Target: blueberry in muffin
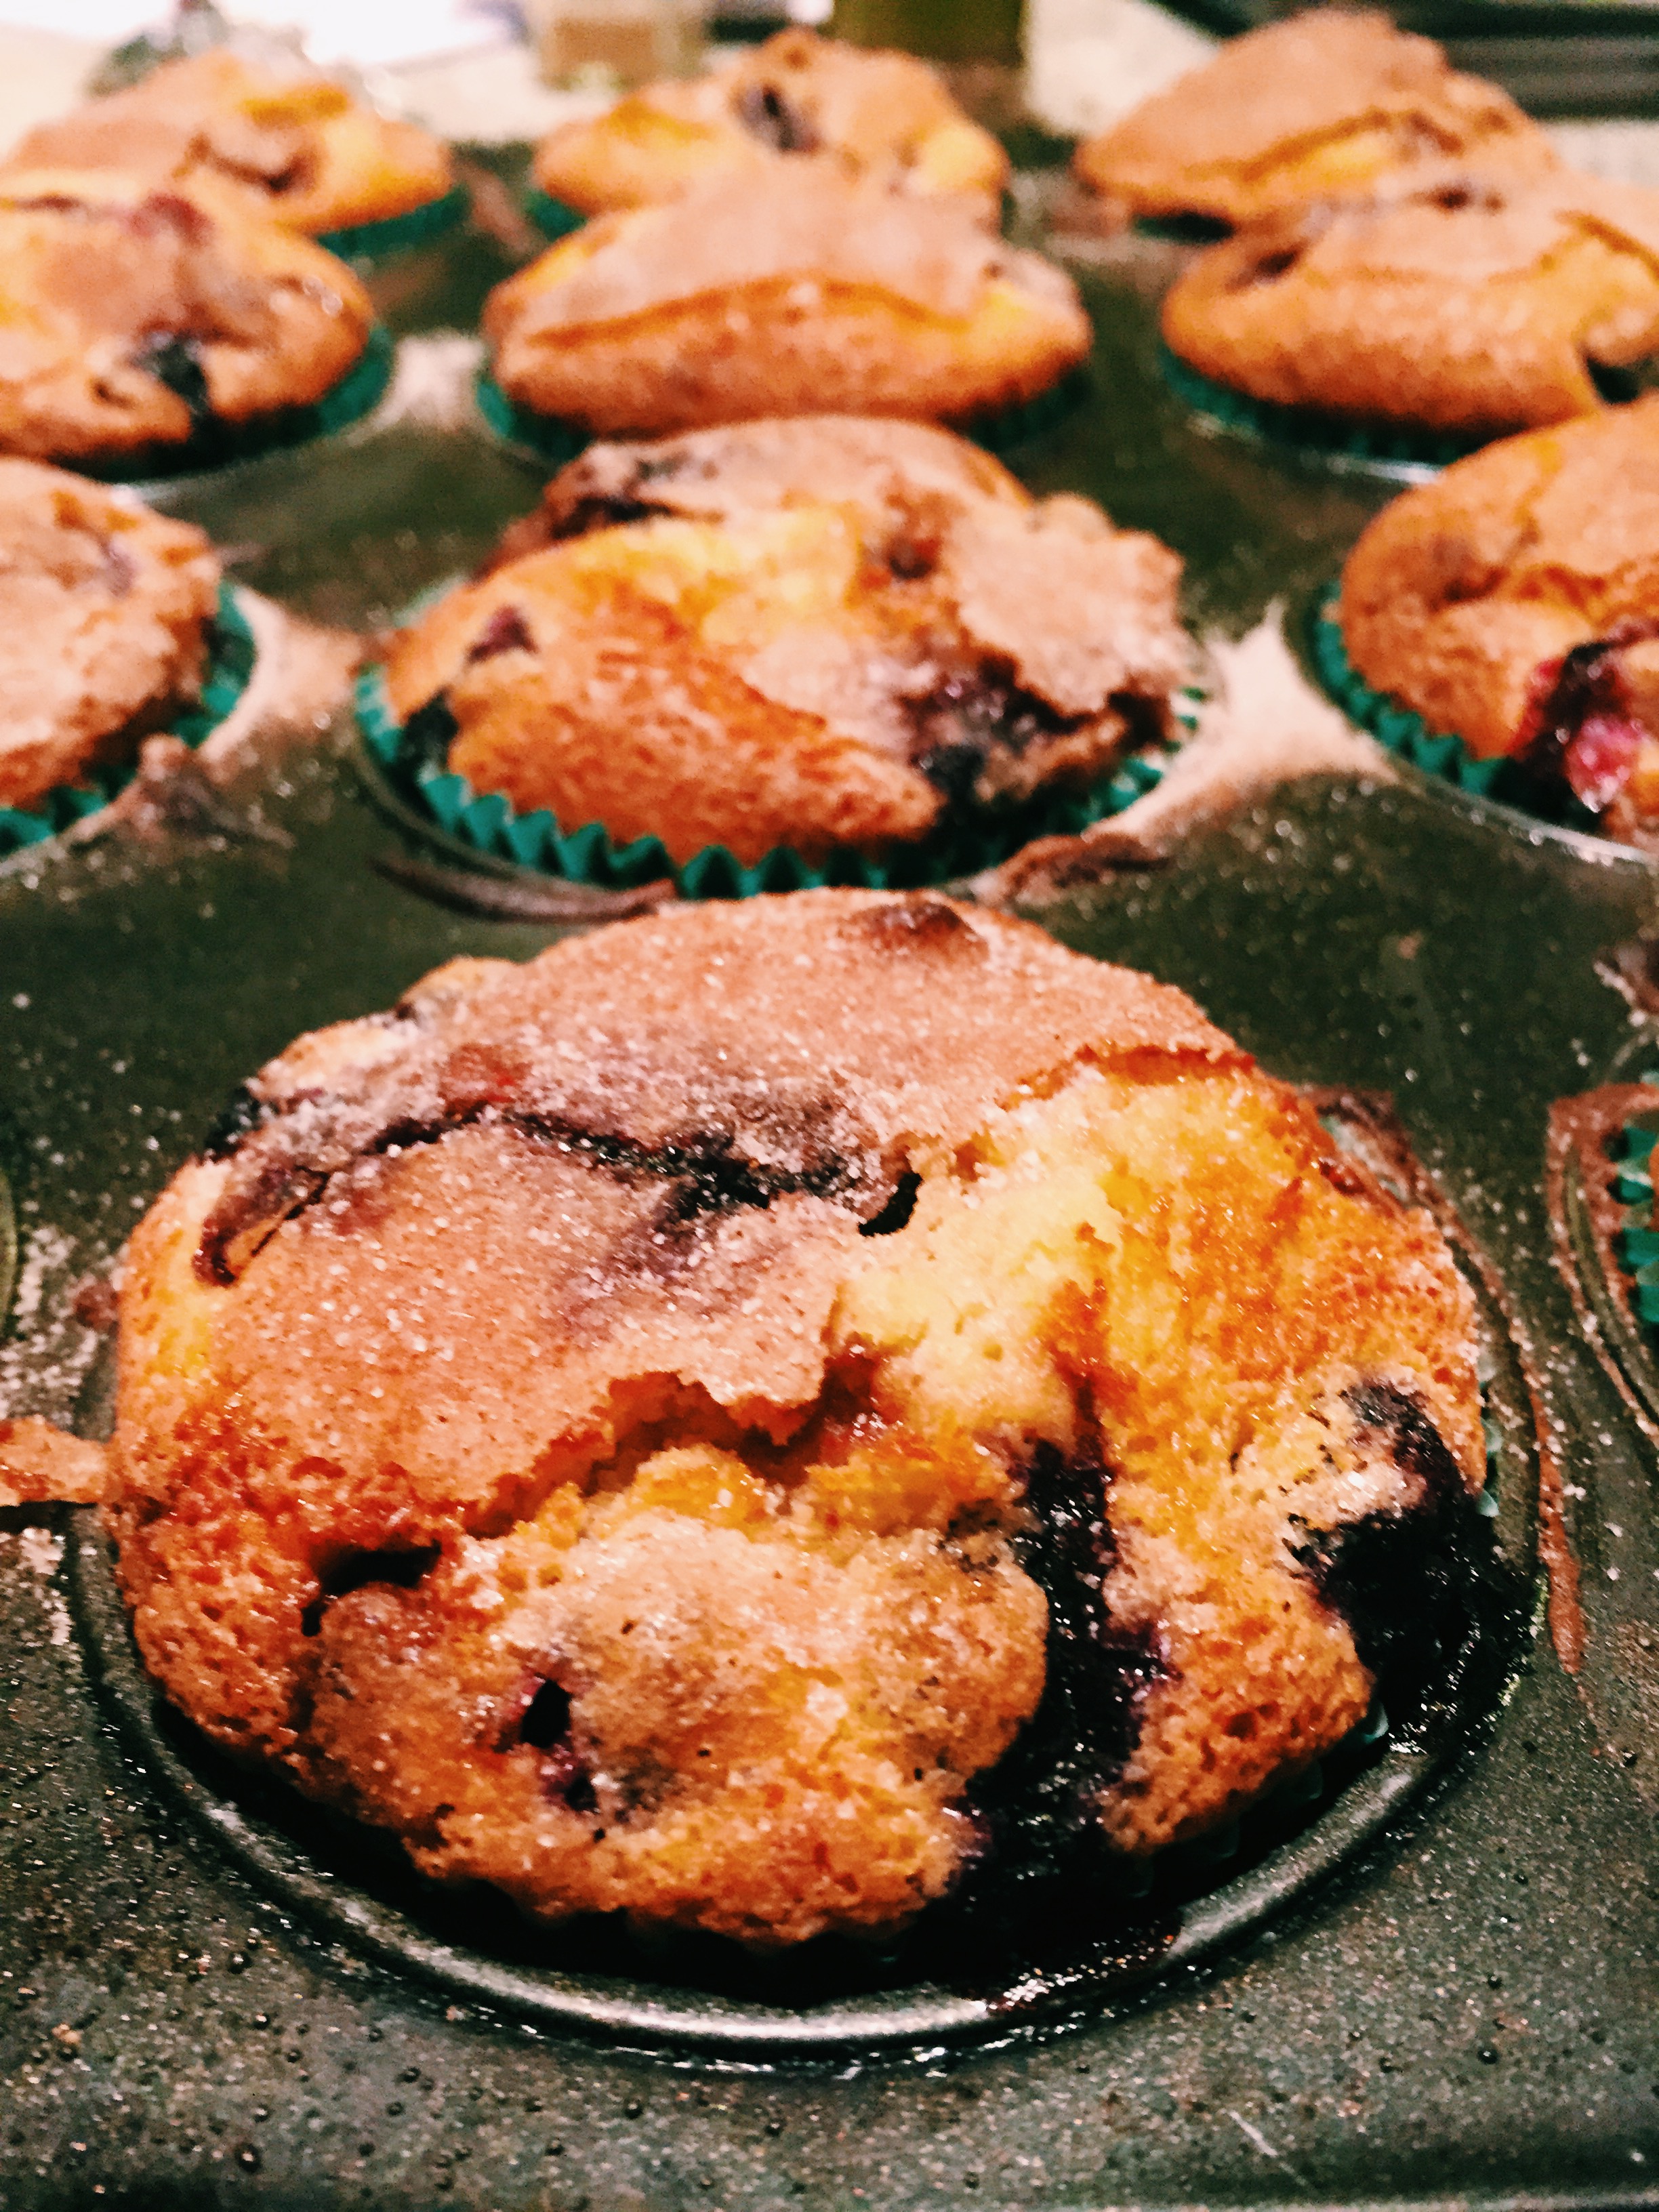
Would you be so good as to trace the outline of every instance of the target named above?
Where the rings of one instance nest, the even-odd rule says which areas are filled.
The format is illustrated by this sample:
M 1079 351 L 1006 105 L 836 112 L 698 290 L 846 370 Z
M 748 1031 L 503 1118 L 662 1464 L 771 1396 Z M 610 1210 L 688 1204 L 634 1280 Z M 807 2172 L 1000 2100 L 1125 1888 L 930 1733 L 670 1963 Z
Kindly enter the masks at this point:
M 1338 617 L 1348 661 L 1367 684 L 1418 713 L 1431 730 L 1456 736 L 1475 760 L 1505 762 L 1504 789 L 1550 811 L 1582 809 L 1613 836 L 1638 843 L 1659 841 L 1659 394 L 1492 445 L 1392 502 L 1364 532 L 1344 567 Z
M 652 84 L 629 94 L 604 115 L 561 125 L 538 146 L 532 170 L 536 189 L 576 216 L 589 216 L 662 202 L 717 174 L 741 175 L 763 192 L 781 161 L 813 155 L 830 159 L 845 172 L 918 196 L 967 195 L 994 213 L 1008 173 L 1008 159 L 996 139 L 968 118 L 932 68 L 908 54 L 859 49 L 793 27 L 699 77 Z
M 715 845 L 751 866 L 780 846 L 817 863 L 838 849 L 877 856 L 1061 792 L 1084 792 L 1131 750 L 1170 738 L 1190 651 L 1176 615 L 1179 559 L 1150 536 L 1116 530 L 1092 504 L 1068 495 L 1036 502 L 989 454 L 935 426 L 848 416 L 812 416 L 754 422 L 647 444 L 597 446 L 553 479 L 536 514 L 512 529 L 490 573 L 448 595 L 394 641 L 385 669 L 389 704 L 405 732 L 405 769 L 441 766 L 527 813 L 545 807 L 568 831 L 596 821 L 617 844 L 654 835 L 677 865 Z
M 313 235 L 350 230 L 403 217 L 443 201 L 456 190 L 453 161 L 444 143 L 412 125 L 380 116 L 332 80 L 300 64 L 283 72 L 220 48 L 161 65 L 137 84 L 99 100 L 28 133 L 7 158 L 8 167 L 119 171 L 157 186 L 208 181 L 245 191 L 270 222 Z
M 1073 167 L 1085 184 L 1139 218 L 1200 218 L 1234 227 L 1315 202 L 1395 187 L 1426 172 L 1446 170 L 1508 182 L 1540 177 L 1558 162 L 1547 135 L 1498 86 L 1451 70 L 1443 50 L 1429 39 L 1398 31 L 1382 13 L 1320 7 L 1262 27 L 1230 41 L 1211 60 L 1078 148 Z
M 112 465 L 169 463 L 302 420 L 364 360 L 373 325 L 368 298 L 349 269 L 307 240 L 267 222 L 240 192 L 209 180 L 160 187 L 118 173 L 42 169 L 0 174 L 0 294 L 6 341 L 0 360 L 0 450 L 31 458 Z
M 496 382 L 514 404 L 596 435 L 661 434 L 767 416 L 835 410 L 951 421 L 1006 410 L 1048 390 L 1088 355 L 1091 329 L 1069 277 L 1037 255 L 1006 247 L 960 203 L 900 195 L 817 160 L 781 165 L 759 187 L 748 175 L 718 175 L 670 203 L 602 218 L 552 247 L 491 293 L 483 319 Z
M 1593 412 L 1603 404 L 1603 386 L 1659 349 L 1659 191 L 1566 173 L 1532 185 L 1504 185 L 1469 178 L 1364 199 L 1311 204 L 1253 225 L 1200 254 L 1165 298 L 1163 333 L 1174 355 L 1216 384 L 1253 399 L 1360 425 L 1396 425 L 1480 438 Z
M 213 1738 L 397 1836 L 429 1875 L 495 1883 L 536 1916 L 616 1913 L 773 1944 L 900 1925 L 1015 1843 L 1032 1806 L 1096 1842 L 1092 1882 L 1127 1884 L 1124 1862 L 1211 1829 L 1352 1729 L 1396 1648 L 1432 1671 L 1431 1534 L 1479 1490 L 1485 1462 L 1469 1294 L 1437 1229 L 1338 1153 L 1314 1113 L 1170 989 L 1066 951 L 1034 928 L 927 895 L 830 891 L 679 910 L 563 942 L 525 966 L 463 959 L 425 979 L 396 1012 L 307 1036 L 258 1074 L 137 1229 L 124 1274 L 110 1517 L 142 1655 L 169 1696 Z
M 201 531 L 57 469 L 19 459 L 0 459 L 0 807 L 27 810 L 55 787 L 78 784 L 100 766 L 132 755 L 142 736 L 166 729 L 195 700 L 204 665 L 206 632 L 219 595 L 219 565 Z

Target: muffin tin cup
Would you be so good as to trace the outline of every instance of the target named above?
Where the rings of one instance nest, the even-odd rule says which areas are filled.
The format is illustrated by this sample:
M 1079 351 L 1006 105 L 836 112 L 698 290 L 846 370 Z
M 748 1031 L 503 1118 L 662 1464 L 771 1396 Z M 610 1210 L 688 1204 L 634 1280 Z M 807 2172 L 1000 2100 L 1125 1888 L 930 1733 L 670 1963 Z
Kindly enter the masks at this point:
M 1330 582 L 1312 604 L 1308 622 L 1308 653 L 1322 688 L 1349 719 L 1376 738 L 1387 750 L 1425 773 L 1474 797 L 1498 800 L 1534 823 L 1590 841 L 1601 853 L 1610 849 L 1592 811 L 1573 802 L 1555 813 L 1545 814 L 1531 798 L 1516 763 L 1508 757 L 1482 757 L 1473 755 L 1461 737 L 1432 730 L 1421 715 L 1396 698 L 1370 685 L 1350 661 L 1337 614 L 1341 584 Z
M 479 370 L 475 385 L 476 404 L 484 422 L 502 443 L 555 470 L 578 456 L 592 440 L 592 434 L 581 425 L 539 413 L 509 397 L 487 365 Z M 1078 368 L 1043 392 L 1008 405 L 953 421 L 945 425 L 996 455 L 1003 455 L 1052 432 L 1079 407 L 1090 389 L 1087 371 Z
M 257 652 L 254 636 L 235 586 L 222 582 L 216 610 L 210 622 L 209 660 L 197 703 L 168 724 L 167 733 L 177 736 L 193 750 L 200 747 L 228 718 L 241 700 L 252 678 Z M 136 763 L 129 760 L 106 768 L 87 784 L 58 786 L 26 808 L 0 807 L 0 858 L 44 842 L 99 813 L 126 787 L 136 772 Z
M 459 227 L 470 212 L 471 198 L 465 185 L 457 185 L 448 192 L 398 215 L 341 228 L 318 234 L 314 242 L 346 261 L 374 263 L 435 243 Z
M 590 219 L 588 216 L 532 185 L 525 189 L 522 204 L 529 221 L 552 244 L 581 228 Z
M 1317 409 L 1262 400 L 1207 377 L 1160 341 L 1158 362 L 1165 383 L 1194 413 L 1234 434 L 1322 464 L 1336 472 L 1362 474 L 1410 483 L 1427 480 L 1453 462 L 1492 441 L 1489 436 L 1363 424 Z
M 378 322 L 372 327 L 362 352 L 344 375 L 316 402 L 271 410 L 241 423 L 215 422 L 180 444 L 155 444 L 119 454 L 66 460 L 63 465 L 100 482 L 158 483 L 203 474 L 271 452 L 337 434 L 370 414 L 384 396 L 392 375 L 396 345 L 389 331 Z
M 675 864 L 659 837 L 647 836 L 619 846 L 599 822 L 565 832 L 548 809 L 520 815 L 503 793 L 475 792 L 465 776 L 417 763 L 386 697 L 382 669 L 375 664 L 358 677 L 355 701 L 361 761 L 371 795 L 405 830 L 476 870 L 520 874 L 615 892 L 669 878 L 688 900 L 730 899 L 832 885 L 875 889 L 915 889 L 957 881 L 1006 860 L 1036 838 L 1079 832 L 1121 811 L 1158 785 L 1178 748 L 1169 744 L 1129 755 L 1086 793 L 1060 795 L 988 822 L 937 834 L 880 862 L 848 849 L 817 863 L 787 847 L 775 848 L 753 865 L 744 865 L 724 845 L 707 846 L 684 863 Z M 1178 719 L 1190 730 L 1197 695 L 1182 694 Z

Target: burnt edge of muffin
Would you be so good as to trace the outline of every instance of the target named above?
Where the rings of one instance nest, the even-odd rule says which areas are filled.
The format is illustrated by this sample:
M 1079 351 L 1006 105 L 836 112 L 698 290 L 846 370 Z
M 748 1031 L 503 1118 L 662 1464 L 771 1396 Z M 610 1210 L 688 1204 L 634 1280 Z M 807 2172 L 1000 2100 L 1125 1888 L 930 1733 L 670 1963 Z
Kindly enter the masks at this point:
M 133 365 L 146 371 L 184 401 L 191 414 L 191 434 L 183 441 L 155 441 L 124 450 L 65 458 L 63 465 L 102 483 L 139 483 L 203 473 L 343 431 L 373 411 L 386 393 L 394 366 L 395 342 L 385 324 L 373 324 L 362 353 L 331 389 L 314 402 L 270 410 L 237 423 L 220 417 L 210 408 L 197 341 L 187 333 L 155 331 L 145 339 L 133 356 Z
M 1364 421 L 1316 408 L 1263 400 L 1210 378 L 1160 340 L 1158 355 L 1159 370 L 1169 389 L 1194 412 L 1233 434 L 1291 452 L 1338 470 L 1421 480 L 1492 441 L 1503 433 L 1459 434 Z
M 446 764 L 458 726 L 441 692 L 399 724 L 391 712 L 380 667 L 371 665 L 356 679 L 356 719 L 372 796 L 380 797 L 402 826 L 459 852 L 459 857 L 604 890 L 624 890 L 669 878 L 686 898 L 738 898 L 827 884 L 894 890 L 936 887 L 1006 861 L 1038 836 L 1077 835 L 1095 822 L 1117 815 L 1159 783 L 1179 746 L 1147 725 L 1154 703 L 1125 694 L 1112 703 L 1131 726 L 1142 725 L 1109 772 L 1087 787 L 1058 785 L 1025 802 L 961 803 L 963 773 L 983 762 L 985 735 L 960 737 L 945 722 L 994 709 L 1000 686 L 992 676 L 970 708 L 965 696 L 933 696 L 916 705 L 921 769 L 947 798 L 939 822 L 927 836 L 877 860 L 848 848 L 816 862 L 783 846 L 747 866 L 722 845 L 708 846 L 678 866 L 653 835 L 618 846 L 598 822 L 565 832 L 548 809 L 520 816 L 501 793 L 479 793 Z M 1001 689 L 1011 728 L 1030 715 L 1025 743 L 1054 717 L 1044 703 L 1010 684 Z M 1200 695 L 1187 689 L 1171 702 L 1181 741 L 1192 733 Z M 641 520 L 654 511 L 641 501 L 621 519 Z
M 1341 587 L 1340 577 L 1317 592 L 1308 611 L 1306 628 L 1307 656 L 1325 692 L 1349 719 L 1376 738 L 1385 749 L 1421 770 L 1474 796 L 1497 799 L 1537 822 L 1598 836 L 1606 836 L 1599 814 L 1579 801 L 1561 781 L 1529 769 L 1527 761 L 1511 754 L 1482 758 L 1471 753 L 1462 737 L 1431 729 L 1423 716 L 1395 697 L 1370 685 L 1351 661 L 1338 616 Z
M 136 755 L 140 738 L 162 731 L 179 737 L 193 750 L 199 747 L 236 708 L 251 681 L 257 653 L 254 635 L 234 586 L 222 580 L 215 611 L 204 626 L 207 664 L 197 701 L 191 707 L 159 718 L 147 714 L 127 746 L 83 784 L 57 786 L 26 807 L 0 807 L 0 860 L 58 836 L 100 811 L 125 790 L 136 774 Z
M 1156 1970 L 1194 1904 L 1296 1838 L 1325 1803 L 1389 1752 L 1430 1752 L 1495 1708 L 1525 1632 L 1526 1584 L 1495 1542 L 1497 1428 L 1487 1420 L 1488 1486 L 1471 1498 L 1446 1444 L 1416 1396 L 1379 1377 L 1347 1392 L 1348 1407 L 1417 1486 L 1407 1506 L 1306 1534 L 1291 1552 L 1328 1606 L 1347 1622 L 1376 1686 L 1367 1718 L 1314 1768 L 1267 1793 L 1227 1827 L 1137 1862 L 1112 1852 L 1091 1814 L 1095 1799 L 1121 1775 L 1139 1739 L 1143 1698 L 1167 1669 L 1155 1638 L 1112 1623 L 1101 1592 L 1116 1552 L 1110 1522 L 1111 1468 L 1093 1438 L 1070 1453 L 1036 1444 L 1025 1463 L 1025 1518 L 1013 1538 L 1016 1556 L 1048 1598 L 1047 1680 L 1038 1707 L 1004 1758 L 969 1783 L 960 1807 L 977 1836 L 952 1888 L 895 1934 L 868 1939 L 831 1934 L 772 1956 L 694 1930 L 655 1935 L 645 1949 L 617 1917 L 582 1916 L 550 1928 L 530 1928 L 505 1899 L 483 1887 L 440 1891 L 412 1872 L 396 1838 L 302 1799 L 270 1773 L 216 1752 L 182 1715 L 156 1700 L 166 1731 L 305 1850 L 343 1856 L 348 1880 L 372 1866 L 375 1891 L 470 1951 L 481 1942 L 506 1957 L 790 2008 L 830 2004 L 920 1982 L 1010 2017 Z M 876 1181 L 855 1162 L 825 1152 L 801 1170 L 753 1175 L 722 1137 L 712 1146 L 714 1185 L 704 1187 L 708 1156 L 684 1141 L 649 1148 L 590 1131 L 578 1148 L 609 1172 L 683 1179 L 690 1212 L 770 1201 L 767 1176 L 793 1188 L 816 1187 L 855 1212 Z M 1385 1102 L 1345 1093 L 1309 1093 L 1346 1156 L 1332 1173 L 1429 1206 L 1470 1259 L 1479 1261 Z M 545 1753 L 551 1785 L 580 1806 L 583 1772 L 566 1754 L 568 1692 L 538 1678 L 514 1723 Z M 337 1595 L 378 1582 L 414 1588 L 435 1559 L 430 1547 L 343 1554 L 323 1576 L 314 1626 Z M 280 1111 L 245 1085 L 233 1093 L 204 1143 L 204 1155 L 225 1160 L 270 1127 Z M 891 1234 L 909 1215 L 920 1179 L 903 1172 L 885 1182 L 860 1233 Z M 391 1121 L 353 1157 L 437 1138 L 479 1117 L 464 1111 L 416 1130 Z M 947 1547 L 979 1533 L 970 1517 L 945 1534 Z M 312 1204 L 327 1182 L 319 1176 L 299 1200 Z M 387 1021 L 419 1018 L 405 1006 Z

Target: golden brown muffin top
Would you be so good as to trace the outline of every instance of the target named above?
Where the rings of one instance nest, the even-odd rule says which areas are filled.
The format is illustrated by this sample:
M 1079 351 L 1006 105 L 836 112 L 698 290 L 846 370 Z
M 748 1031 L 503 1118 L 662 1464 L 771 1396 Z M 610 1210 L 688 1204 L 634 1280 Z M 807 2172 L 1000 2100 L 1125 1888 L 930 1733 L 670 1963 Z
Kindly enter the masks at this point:
M 191 525 L 154 514 L 125 494 L 107 491 L 67 472 L 18 459 L 0 459 L 0 804 L 23 804 L 40 789 L 73 775 L 94 746 L 145 708 L 192 684 L 201 657 L 201 628 L 215 605 L 220 570 L 205 535 Z
M 1199 212 L 1237 222 L 1309 199 L 1369 190 L 1378 182 L 1449 162 L 1474 173 L 1518 176 L 1547 173 L 1558 160 L 1545 136 L 1498 87 L 1452 71 L 1441 48 L 1430 40 L 1398 32 L 1382 13 L 1317 8 L 1233 40 L 1210 62 L 1135 109 L 1127 118 L 1078 149 L 1077 167 L 1085 180 L 1142 213 Z
M 947 321 L 968 319 L 997 279 L 1052 301 L 1071 303 L 1075 293 L 1065 275 L 1039 256 L 1007 247 L 957 203 L 896 196 L 872 183 L 850 180 L 828 161 L 802 161 L 769 175 L 763 190 L 749 177 L 717 176 L 670 204 L 602 218 L 560 244 L 493 293 L 484 315 L 485 335 L 497 340 L 510 320 L 517 337 L 618 323 L 666 306 L 744 288 L 789 282 L 817 285 L 877 292 Z
M 189 181 L 203 177 L 253 193 L 270 219 L 298 230 L 321 230 L 404 212 L 447 191 L 453 179 L 447 149 L 427 132 L 381 117 L 352 100 L 343 86 L 299 64 L 288 70 L 258 66 L 221 47 L 161 66 L 131 87 L 92 102 L 27 134 L 7 157 L 7 167 L 112 168 L 156 180 Z
M 590 805 L 615 836 L 658 834 L 678 860 L 714 842 L 756 860 L 777 842 L 814 853 L 836 842 L 871 848 L 923 832 L 968 781 L 981 805 L 1097 773 L 1129 738 L 1165 733 L 1190 651 L 1176 616 L 1178 557 L 1146 534 L 1117 531 L 1091 502 L 1066 495 L 1036 503 L 1000 465 L 964 440 L 928 426 L 849 416 L 759 422 L 659 441 L 596 446 L 553 480 L 537 514 L 508 532 L 501 558 L 481 581 L 445 599 L 399 639 L 388 659 L 388 692 L 402 720 L 441 694 L 458 726 L 449 763 L 483 789 L 506 789 L 518 805 L 546 805 L 572 827 Z M 650 685 L 630 696 L 625 713 L 632 751 L 618 791 L 582 765 L 618 756 L 615 735 L 592 710 L 608 665 L 635 651 L 643 609 L 651 612 Z M 677 676 L 717 664 L 735 695 L 695 771 L 681 757 L 691 734 L 677 714 Z M 792 757 L 833 744 L 858 749 L 819 799 L 788 776 Z M 668 793 L 681 768 L 697 791 L 694 806 Z M 760 720 L 754 760 L 744 750 L 744 715 Z
M 534 173 L 542 187 L 579 206 L 597 212 L 665 198 L 714 168 L 737 168 L 756 178 L 776 167 L 779 156 L 827 155 L 850 172 L 921 193 L 961 191 L 993 198 L 1006 177 L 1008 161 L 996 141 L 969 121 L 931 68 L 908 54 L 855 48 L 799 27 L 784 30 L 705 76 L 646 85 L 602 118 L 562 126 L 538 147 Z
M 307 240 L 268 222 L 246 195 L 207 179 L 161 187 L 118 172 L 45 169 L 0 173 L 0 267 L 3 267 L 6 349 L 0 359 L 0 443 L 37 453 L 121 449 L 123 407 L 142 425 L 141 439 L 186 439 L 193 424 L 191 405 L 157 372 L 170 348 L 187 347 L 213 411 L 227 420 L 318 398 L 361 354 L 373 319 L 369 299 L 350 269 Z

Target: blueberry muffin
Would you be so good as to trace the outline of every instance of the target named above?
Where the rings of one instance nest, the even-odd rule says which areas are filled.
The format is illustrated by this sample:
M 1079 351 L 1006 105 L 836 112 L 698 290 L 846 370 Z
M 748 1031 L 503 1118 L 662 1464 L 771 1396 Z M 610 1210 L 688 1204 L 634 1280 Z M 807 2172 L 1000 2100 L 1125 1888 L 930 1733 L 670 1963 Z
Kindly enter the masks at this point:
M 1368 1709 L 1390 1622 L 1427 1652 L 1423 1572 L 1446 1514 L 1469 1510 L 1485 1463 L 1468 1294 L 1434 1225 L 1370 1184 L 1328 1140 L 1315 1114 L 1169 988 L 1067 951 L 1032 927 L 933 896 L 830 891 L 677 911 L 562 943 L 525 966 L 463 959 L 428 976 L 396 1012 L 307 1036 L 258 1074 L 138 1228 L 123 1275 L 112 1522 L 142 1654 L 169 1695 L 214 1738 L 397 1835 L 428 1875 L 496 1884 L 538 1916 L 609 1911 L 782 1946 L 829 1929 L 889 1929 L 1012 1851 L 1038 1812 L 1097 1844 L 1091 1883 L 1126 1886 L 1121 1862 L 1206 1831 L 1338 1741 Z M 1391 1563 L 1364 1607 L 1356 1564 L 1368 1544 Z
M 1574 799 L 1615 836 L 1650 842 L 1659 829 L 1659 394 L 1628 406 L 1492 445 L 1393 502 L 1363 532 L 1345 567 L 1338 617 L 1349 661 L 1367 683 L 1415 709 L 1431 730 L 1455 734 L 1476 759 L 1507 758 L 1541 800 Z
M 1069 277 L 1038 256 L 1005 246 L 960 203 L 896 194 L 872 182 L 851 182 L 826 161 L 779 164 L 759 187 L 749 175 L 720 175 L 668 204 L 602 218 L 554 246 L 491 293 L 483 319 L 496 380 L 513 403 L 598 434 L 666 433 L 767 416 L 834 410 L 952 420 L 1004 409 L 1048 389 L 1088 354 L 1091 331 Z
M 9 167 L 120 171 L 156 186 L 208 180 L 249 192 L 262 213 L 283 227 L 313 234 L 337 232 L 404 216 L 446 198 L 456 185 L 451 156 L 444 143 L 413 125 L 380 117 L 331 79 L 299 66 L 287 72 L 259 67 L 222 48 L 161 65 L 141 82 L 29 132 L 8 158 Z
M 1076 150 L 1074 171 L 1087 185 L 1139 218 L 1200 217 L 1238 226 L 1311 202 L 1369 193 L 1447 166 L 1465 173 L 1505 181 L 1535 179 L 1555 168 L 1557 159 L 1545 134 L 1495 85 L 1451 71 L 1443 51 L 1429 39 L 1398 32 L 1383 14 L 1320 8 L 1255 30 L 1224 45 L 1216 57 Z
M 532 175 L 538 190 L 578 215 L 594 216 L 662 202 L 717 174 L 740 175 L 762 191 L 781 160 L 814 155 L 830 158 L 845 171 L 909 193 L 967 195 L 994 213 L 1008 173 L 1007 158 L 998 141 L 968 118 L 930 67 L 906 53 L 862 50 L 791 27 L 702 77 L 652 84 L 628 96 L 605 115 L 557 128 L 536 150 Z
M 322 399 L 363 356 L 372 327 L 368 298 L 349 270 L 310 241 L 266 222 L 239 191 L 206 180 L 161 188 L 118 173 L 41 169 L 0 175 L 0 302 L 4 307 L 4 345 L 0 350 L 0 450 L 28 457 L 102 463 L 184 450 L 214 429 L 245 429 Z
M 1070 495 L 1035 502 L 1000 465 L 970 443 L 932 426 L 846 416 L 764 421 L 647 445 L 599 445 L 554 478 L 535 517 L 514 527 L 493 571 L 447 597 L 394 641 L 385 671 L 390 706 L 422 755 L 528 812 L 545 806 L 567 830 L 600 822 L 616 843 L 655 834 L 678 864 L 721 844 L 747 866 L 782 846 L 816 863 L 839 848 L 875 855 L 1060 788 L 1085 789 L 1129 748 L 1169 737 L 1189 648 L 1176 617 L 1179 558 L 1148 535 L 1115 531 L 1097 507 Z
M 165 729 L 196 697 L 205 660 L 204 634 L 217 600 L 220 569 L 202 532 L 58 470 L 18 459 L 0 459 L 0 807 L 27 809 L 56 786 L 79 784 L 96 766 L 131 755 L 142 736 Z
M 1603 403 L 1598 381 L 1644 360 L 1659 347 L 1659 192 L 1565 174 L 1534 186 L 1460 181 L 1370 200 L 1316 204 L 1258 223 L 1200 255 L 1166 296 L 1163 331 L 1173 354 L 1206 377 L 1251 398 L 1351 421 L 1486 436 L 1593 412 Z

